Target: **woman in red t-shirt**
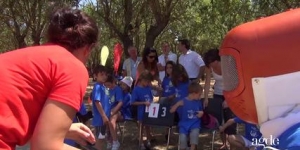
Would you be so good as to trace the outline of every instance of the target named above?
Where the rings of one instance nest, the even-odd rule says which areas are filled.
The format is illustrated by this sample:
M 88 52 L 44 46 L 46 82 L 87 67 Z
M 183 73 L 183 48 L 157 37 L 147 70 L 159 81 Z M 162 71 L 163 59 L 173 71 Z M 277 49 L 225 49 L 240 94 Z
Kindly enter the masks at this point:
M 87 61 L 92 48 L 97 41 L 98 33 L 98 29 L 95 22 L 89 17 L 81 11 L 68 8 L 64 8 L 58 10 L 52 15 L 48 29 L 47 36 L 49 43 L 39 46 L 34 46 L 8 52 L 0 55 L 0 104 L 0 150 L 8 150 L 15 149 L 15 145 L 24 145 L 30 140 L 31 149 L 42 150 L 75 149 L 64 144 L 63 142 L 65 138 L 73 139 L 82 144 L 86 144 L 86 141 L 91 143 L 95 142 L 95 138 L 90 130 L 82 124 L 72 124 L 72 121 L 81 105 L 88 81 L 88 74 L 84 64 Z

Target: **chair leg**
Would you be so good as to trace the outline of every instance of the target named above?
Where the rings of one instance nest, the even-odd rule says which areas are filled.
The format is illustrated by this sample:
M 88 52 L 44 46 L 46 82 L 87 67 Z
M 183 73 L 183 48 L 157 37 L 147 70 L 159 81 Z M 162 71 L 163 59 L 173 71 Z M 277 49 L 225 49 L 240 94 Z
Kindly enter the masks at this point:
M 125 131 L 126 127 L 125 129 L 126 125 L 126 122 L 128 121 L 124 121 L 123 126 L 123 128 L 121 132 L 121 143 L 125 142 L 124 141 L 124 135 Z
M 141 122 L 139 125 L 139 149 L 141 149 L 141 146 L 143 138 L 142 136 L 144 136 L 142 134 L 143 126 Z
M 214 150 L 214 143 L 216 131 L 215 129 L 212 133 L 212 142 L 211 140 L 212 144 L 211 146 L 212 150 Z
M 122 128 L 121 130 L 120 122 L 118 122 L 117 125 L 117 127 L 121 135 L 121 137 L 123 137 Z
M 170 140 L 170 136 L 172 127 L 170 127 L 168 128 L 168 132 L 167 143 L 166 150 L 168 150 Z
M 178 150 L 180 150 L 180 133 L 178 136 Z

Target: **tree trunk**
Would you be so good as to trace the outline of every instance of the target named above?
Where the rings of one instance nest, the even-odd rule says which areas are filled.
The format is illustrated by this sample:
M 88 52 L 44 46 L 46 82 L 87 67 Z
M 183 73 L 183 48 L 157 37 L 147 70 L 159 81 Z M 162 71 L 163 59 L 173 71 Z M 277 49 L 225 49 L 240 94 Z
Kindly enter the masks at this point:
M 25 41 L 25 36 L 17 36 L 16 39 L 17 44 L 17 48 L 23 48 L 27 46 L 26 42 Z
M 128 35 L 124 35 L 121 39 L 121 40 L 123 44 L 123 51 L 126 57 L 130 56 L 129 55 L 128 52 L 128 48 L 131 46 L 133 46 L 133 39 Z
M 145 48 L 148 47 L 153 47 L 155 40 L 164 29 L 167 25 L 169 21 L 170 20 L 165 20 L 165 22 L 161 22 L 160 24 L 156 25 L 151 25 L 149 29 L 146 34 Z
M 32 34 L 33 45 L 40 45 L 40 39 L 41 39 L 40 35 L 35 35 L 37 34 L 33 35 Z

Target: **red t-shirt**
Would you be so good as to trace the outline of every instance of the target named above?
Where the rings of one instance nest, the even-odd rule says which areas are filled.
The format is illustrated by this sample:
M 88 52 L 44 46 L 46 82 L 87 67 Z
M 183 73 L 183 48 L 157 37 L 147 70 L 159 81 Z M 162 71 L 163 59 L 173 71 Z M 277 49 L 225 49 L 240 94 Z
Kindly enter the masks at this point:
M 78 111 L 81 105 L 88 81 L 88 74 L 84 64 L 80 61 L 71 53 L 62 47 L 54 45 L 45 45 L 39 46 L 30 47 L 9 52 L 0 55 L 0 150 L 14 149 L 14 145 L 24 145 L 31 137 L 34 130 L 35 126 L 44 104 L 47 99 L 58 101 L 68 105 L 72 107 Z

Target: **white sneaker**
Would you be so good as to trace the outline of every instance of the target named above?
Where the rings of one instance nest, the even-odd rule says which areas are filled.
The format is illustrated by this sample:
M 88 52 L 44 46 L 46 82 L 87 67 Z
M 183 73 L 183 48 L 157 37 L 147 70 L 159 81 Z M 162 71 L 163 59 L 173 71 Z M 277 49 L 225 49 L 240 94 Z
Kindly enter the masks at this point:
M 112 148 L 112 143 L 108 142 L 107 141 L 107 146 L 106 144 L 107 150 L 113 149 Z
M 120 144 L 117 140 L 116 142 L 113 142 L 112 146 L 112 150 L 119 150 Z

